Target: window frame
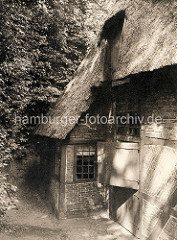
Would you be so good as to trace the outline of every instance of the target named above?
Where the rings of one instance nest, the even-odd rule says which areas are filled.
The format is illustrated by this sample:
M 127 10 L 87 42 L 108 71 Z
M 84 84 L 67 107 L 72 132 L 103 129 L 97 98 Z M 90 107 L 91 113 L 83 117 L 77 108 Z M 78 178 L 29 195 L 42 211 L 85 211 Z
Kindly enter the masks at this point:
M 96 143 L 92 144 L 94 143 L 90 143 L 85 144 L 81 144 L 75 145 L 74 150 L 74 175 L 73 173 L 74 177 L 74 182 L 78 182 L 76 183 L 82 182 L 80 183 L 85 182 L 92 182 L 97 181 L 97 171 L 98 167 L 97 156 L 97 147 Z M 93 147 L 95 149 L 95 153 L 94 157 L 95 155 L 94 166 L 93 164 L 94 168 L 94 178 L 91 179 L 87 178 L 83 179 L 85 178 L 80 178 L 80 180 L 77 176 L 77 150 L 79 147 L 81 148 L 84 147 L 82 148 L 86 147 L 90 147 L 88 148 Z M 84 164 L 80 165 L 83 166 L 83 165 Z

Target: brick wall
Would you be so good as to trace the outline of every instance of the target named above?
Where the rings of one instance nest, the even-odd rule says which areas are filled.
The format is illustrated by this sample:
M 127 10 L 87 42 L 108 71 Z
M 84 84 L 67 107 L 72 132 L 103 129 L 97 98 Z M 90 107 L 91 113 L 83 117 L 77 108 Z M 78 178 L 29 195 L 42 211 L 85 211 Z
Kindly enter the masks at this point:
M 71 183 L 66 185 L 66 198 L 67 212 L 67 216 L 86 216 L 90 214 L 93 210 L 103 209 L 106 205 L 106 193 L 102 186 L 102 188 L 98 188 L 96 182 L 83 182 L 81 183 Z
M 153 118 L 159 117 L 163 120 L 162 121 L 161 123 L 157 123 L 149 124 L 146 122 L 143 125 L 143 129 L 141 129 L 145 131 L 145 136 L 152 138 L 156 138 L 172 140 L 177 140 L 177 92 L 176 92 L 174 87 L 170 86 L 170 82 L 165 82 L 160 84 L 164 86 L 159 86 L 159 90 L 155 92 L 149 92 L 149 96 L 146 98 L 142 104 L 142 111 L 141 113 L 145 118 L 147 121 L 148 116 L 152 116 L 153 117 L 149 119 L 151 120 Z
M 104 141 L 106 137 L 106 133 L 105 128 L 103 131 L 103 126 L 95 124 L 83 124 L 81 123 L 75 127 L 72 132 L 70 136 L 70 142 L 78 142 L 76 143 L 83 142 L 87 142 L 91 141 L 102 140 Z M 106 129 L 106 126 L 105 127 Z

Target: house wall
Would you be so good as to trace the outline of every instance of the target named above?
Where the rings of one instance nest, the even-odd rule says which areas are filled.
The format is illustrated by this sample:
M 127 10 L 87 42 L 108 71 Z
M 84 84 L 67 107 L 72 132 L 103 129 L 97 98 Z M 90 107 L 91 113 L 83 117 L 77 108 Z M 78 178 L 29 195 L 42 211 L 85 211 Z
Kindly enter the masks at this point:
M 104 208 L 108 207 L 107 200 L 107 190 L 103 186 L 99 187 L 96 179 L 81 180 L 81 181 L 76 180 L 76 171 L 75 173 L 76 163 L 75 148 L 79 145 L 85 146 L 92 144 L 97 145 L 97 141 L 105 141 L 108 139 L 109 131 L 106 124 L 104 125 L 98 124 L 91 122 L 85 120 L 86 114 L 93 119 L 98 114 L 107 116 L 108 114 L 110 103 L 106 96 L 103 92 L 91 106 L 87 113 L 84 113 L 81 118 L 82 120 L 74 128 L 70 133 L 65 140 L 61 141 L 58 139 L 52 139 L 46 138 L 42 141 L 45 147 L 42 147 L 41 152 L 45 152 L 41 156 L 43 168 L 48 169 L 48 183 L 46 186 L 46 192 L 50 203 L 55 213 L 58 218 L 67 218 L 88 216 L 93 210 L 97 210 L 104 207 Z M 48 160 L 45 161 L 46 156 Z
M 98 188 L 97 180 L 92 180 L 77 182 L 75 175 L 76 158 L 75 160 L 75 147 L 78 145 L 88 145 L 91 143 L 97 144 L 97 141 L 106 141 L 110 133 L 108 127 L 107 129 L 107 124 L 103 125 L 94 123 L 94 118 L 98 115 L 102 116 L 103 115 L 107 116 L 109 111 L 110 102 L 104 93 L 98 96 L 97 100 L 93 103 L 88 111 L 82 115 L 80 121 L 74 128 L 68 136 L 65 142 L 65 160 L 64 159 L 61 161 L 65 161 L 66 166 L 65 165 L 64 187 L 65 194 L 64 198 L 65 206 L 65 211 L 64 215 L 67 217 L 86 216 L 94 210 L 107 207 L 107 190 L 102 186 Z M 86 121 L 86 115 L 92 119 L 90 123 L 88 118 Z
M 115 88 L 114 93 L 115 97 L 120 104 L 121 102 L 123 109 L 127 104 L 131 104 L 131 100 L 132 96 L 136 98 L 139 106 L 139 111 L 144 120 L 141 126 L 141 130 L 140 139 L 132 138 L 131 141 L 138 141 L 140 148 L 140 203 L 141 209 L 139 226 L 141 234 L 140 239 L 143 240 L 155 240 L 176 239 L 177 233 L 177 208 L 176 193 L 177 185 L 176 181 L 177 169 L 177 103 L 176 78 L 171 69 L 167 69 L 146 73 L 131 78 L 131 83 Z M 160 117 L 164 120 L 160 123 L 155 122 L 151 124 L 148 123 L 148 116 L 150 121 L 151 119 L 156 117 Z M 111 199 L 114 199 L 119 189 L 112 191 Z
M 67 145 L 66 148 L 66 161 L 65 182 L 65 203 L 66 211 L 65 213 L 66 217 L 80 217 L 89 215 L 93 210 L 96 210 L 101 208 L 106 207 L 106 191 L 107 190 L 102 187 L 98 187 L 97 182 L 98 181 L 92 181 L 78 182 L 75 177 L 75 171 L 74 173 L 75 163 L 75 145 Z

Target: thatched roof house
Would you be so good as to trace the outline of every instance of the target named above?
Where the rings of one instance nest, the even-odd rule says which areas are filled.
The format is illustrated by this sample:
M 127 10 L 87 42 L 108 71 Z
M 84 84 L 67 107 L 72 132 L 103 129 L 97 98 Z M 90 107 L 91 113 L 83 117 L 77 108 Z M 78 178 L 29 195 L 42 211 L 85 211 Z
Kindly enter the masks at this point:
M 75 119 L 80 117 L 82 113 L 87 111 L 90 105 L 93 101 L 92 89 L 101 85 L 105 81 L 122 79 L 130 75 L 161 68 L 165 66 L 173 65 L 177 63 L 176 43 L 177 36 L 175 18 L 176 9 L 174 0 L 137 0 L 121 0 L 116 1 L 112 11 L 103 23 L 103 27 L 100 36 L 99 44 L 97 43 L 85 58 L 76 72 L 73 80 L 68 84 L 64 93 L 60 98 L 54 107 L 53 106 L 47 115 L 53 118 L 58 116 L 63 117 L 73 116 Z M 57 122 L 52 124 L 40 125 L 36 131 L 36 134 L 53 138 L 65 139 L 68 133 L 72 130 L 77 122 L 73 122 L 64 126 Z M 112 56 L 108 53 L 111 48 Z M 111 63 L 111 72 L 110 69 L 109 63 Z

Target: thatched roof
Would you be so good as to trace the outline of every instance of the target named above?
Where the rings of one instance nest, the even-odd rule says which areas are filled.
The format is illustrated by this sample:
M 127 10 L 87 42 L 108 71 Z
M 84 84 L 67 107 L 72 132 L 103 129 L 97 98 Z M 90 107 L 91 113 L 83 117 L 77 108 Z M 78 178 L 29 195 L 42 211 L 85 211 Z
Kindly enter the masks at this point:
M 120 0 L 115 2 L 112 13 L 109 14 L 108 21 L 103 20 L 103 29 L 101 35 L 101 46 L 94 46 L 90 53 L 86 57 L 81 64 L 76 72 L 73 80 L 68 84 L 64 93 L 60 98 L 54 107 L 51 108 L 48 114 L 51 118 L 58 117 L 68 118 L 70 116 L 74 117 L 75 119 L 80 117 L 82 113 L 87 111 L 94 98 L 92 91 L 93 87 L 97 87 L 107 80 L 111 80 L 108 72 L 109 62 L 106 64 L 109 58 L 107 51 L 108 47 L 113 49 L 112 60 L 113 79 L 121 79 L 131 74 L 136 74 L 140 72 L 149 71 L 177 63 L 176 44 L 177 36 L 175 22 L 175 5 L 173 0 Z M 65 126 L 61 124 L 61 122 L 50 124 L 41 125 L 36 129 L 36 134 L 42 135 L 54 138 L 64 139 L 73 128 L 77 122 L 72 121 Z M 110 30 L 115 31 L 116 24 L 119 32 L 117 39 L 109 39 Z M 125 16 L 124 21 L 121 19 Z M 104 38 L 107 40 L 102 40 Z
M 69 119 L 69 117 L 73 117 L 77 120 L 83 112 L 87 111 L 91 104 L 93 100 L 92 92 L 92 88 L 100 85 L 104 81 L 105 77 L 104 65 L 106 52 L 105 43 L 101 48 L 93 49 L 90 53 L 84 60 L 81 64 L 77 71 L 76 75 L 72 81 L 68 84 L 64 93 L 58 101 L 55 106 L 50 109 L 47 115 L 54 121 L 56 117 L 59 117 L 59 121 L 51 124 L 50 123 L 43 125 L 42 124 L 36 129 L 36 134 L 42 135 L 54 138 L 64 139 L 71 130 L 75 126 L 76 122 L 74 122 L 71 124 L 68 123 L 67 126 L 61 125 L 60 119 L 64 121 Z
M 114 57 L 113 68 L 114 72 L 113 75 L 113 79 L 118 79 L 123 78 L 128 75 L 138 73 L 144 71 L 151 71 L 155 69 L 161 68 L 168 65 L 176 64 L 177 60 L 177 46 L 176 42 L 177 36 L 177 22 L 175 22 L 175 14 L 177 13 L 177 9 L 175 9 L 175 1 L 171 0 L 160 0 L 144 1 L 138 0 L 136 1 L 128 1 L 126 11 L 126 17 L 122 31 L 120 39 L 119 48 L 118 54 Z M 116 13 L 117 9 L 113 11 Z

